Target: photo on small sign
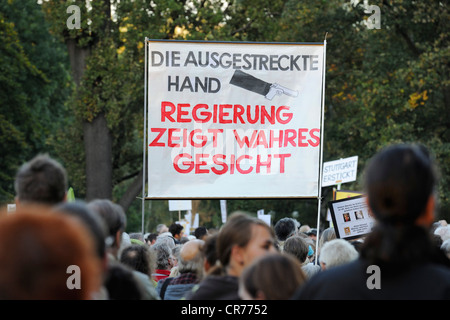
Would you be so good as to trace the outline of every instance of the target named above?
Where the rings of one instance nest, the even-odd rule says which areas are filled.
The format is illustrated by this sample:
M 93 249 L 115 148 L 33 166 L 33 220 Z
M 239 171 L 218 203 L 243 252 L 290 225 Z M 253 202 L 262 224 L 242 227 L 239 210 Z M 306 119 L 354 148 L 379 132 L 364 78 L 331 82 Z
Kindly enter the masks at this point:
M 358 210 L 360 211 L 355 211 L 354 214 L 355 214 L 355 218 L 358 220 L 359 219 L 364 219 L 364 215 L 362 210 Z
M 365 195 L 361 195 L 353 197 L 338 200 L 330 201 L 329 204 L 330 213 L 337 238 L 342 238 L 348 240 L 360 238 L 365 236 L 371 232 L 375 221 L 369 210 Z

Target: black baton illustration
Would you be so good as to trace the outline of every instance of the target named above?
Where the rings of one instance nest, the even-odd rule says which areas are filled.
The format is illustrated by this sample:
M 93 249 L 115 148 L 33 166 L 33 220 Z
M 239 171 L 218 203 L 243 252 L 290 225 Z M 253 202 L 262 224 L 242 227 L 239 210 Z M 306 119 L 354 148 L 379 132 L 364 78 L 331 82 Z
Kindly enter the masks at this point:
M 239 70 L 235 70 L 234 74 L 229 83 L 234 85 L 253 92 L 263 95 L 266 99 L 272 100 L 275 95 L 285 94 L 292 97 L 298 97 L 298 91 L 291 90 L 276 83 L 269 83 L 255 77 Z

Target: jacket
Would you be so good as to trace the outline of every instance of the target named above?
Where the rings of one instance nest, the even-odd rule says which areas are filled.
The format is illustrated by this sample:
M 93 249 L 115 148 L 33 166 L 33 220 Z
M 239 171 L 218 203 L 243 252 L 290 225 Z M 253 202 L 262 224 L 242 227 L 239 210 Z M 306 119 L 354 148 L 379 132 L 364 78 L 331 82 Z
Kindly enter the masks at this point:
M 186 300 L 240 300 L 238 293 L 239 286 L 238 281 L 238 277 L 232 276 L 228 276 L 210 275 L 205 278 L 202 281 L 198 286 L 194 287 L 192 291 L 186 298 Z

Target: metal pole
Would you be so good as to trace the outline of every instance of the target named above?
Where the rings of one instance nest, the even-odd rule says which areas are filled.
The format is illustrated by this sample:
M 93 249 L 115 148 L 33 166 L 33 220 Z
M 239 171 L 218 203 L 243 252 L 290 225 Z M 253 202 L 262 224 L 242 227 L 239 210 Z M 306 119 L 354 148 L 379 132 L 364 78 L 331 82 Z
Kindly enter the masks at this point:
M 145 200 L 146 194 L 145 196 L 146 166 L 146 157 L 147 143 L 146 139 L 147 135 L 146 131 L 147 119 L 147 78 L 148 74 L 147 65 L 147 48 L 148 44 L 147 37 L 145 37 L 144 50 L 145 50 L 144 73 L 144 110 L 143 143 L 143 166 L 142 189 L 142 201 L 141 205 L 142 209 L 142 233 L 144 236 L 144 228 L 145 206 Z
M 320 215 L 322 196 L 321 187 L 322 189 L 323 169 L 322 171 L 323 161 L 323 154 L 324 120 L 324 113 L 325 91 L 325 82 L 326 60 L 326 34 L 325 37 L 324 43 L 323 64 L 322 88 L 322 104 L 321 109 L 322 107 L 321 124 L 321 141 L 320 146 L 319 177 L 318 200 L 317 223 L 316 247 L 315 252 L 315 264 L 318 265 L 318 249 L 320 229 Z

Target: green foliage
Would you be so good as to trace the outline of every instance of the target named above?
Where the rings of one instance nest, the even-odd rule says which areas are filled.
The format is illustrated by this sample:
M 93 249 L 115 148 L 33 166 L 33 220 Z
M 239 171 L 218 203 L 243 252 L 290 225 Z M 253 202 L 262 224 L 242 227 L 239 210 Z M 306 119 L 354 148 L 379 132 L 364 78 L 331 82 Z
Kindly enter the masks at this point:
M 69 89 L 68 85 L 69 75 L 67 71 L 68 63 L 67 56 L 60 43 L 55 40 L 48 32 L 48 26 L 39 5 L 34 0 L 18 1 L 11 0 L 0 2 L 0 36 L 2 40 L 0 44 L 0 151 L 2 158 L 0 165 L 0 203 L 12 202 L 14 198 L 13 182 L 16 171 L 21 164 L 40 152 L 54 153 L 53 148 L 48 144 L 49 140 L 56 131 L 60 120 L 65 116 L 66 110 L 64 105 Z
M 31 57 L 27 50 L 36 55 L 30 38 L 23 38 L 28 31 L 35 38 L 35 29 L 19 29 L 7 19 L 0 18 L 0 31 L 4 40 L 0 46 L 1 88 L 11 88 L 12 95 L 0 92 L 1 105 L 16 105 L 20 107 L 0 113 L 0 146 L 22 156 L 27 155 L 19 150 L 45 148 L 45 137 L 53 130 L 38 123 L 62 124 L 63 130 L 50 141 L 69 169 L 72 184 L 80 197 L 84 192 L 84 159 L 82 122 L 91 120 L 100 112 L 105 114 L 113 137 L 113 179 L 115 186 L 114 199 L 119 199 L 140 167 L 142 156 L 144 38 L 158 39 L 215 40 L 283 42 L 322 42 L 327 34 L 327 63 L 325 100 L 324 161 L 355 155 L 359 155 L 358 180 L 341 187 L 352 190 L 361 190 L 364 165 L 383 146 L 397 142 L 421 142 L 429 147 L 439 164 L 441 176 L 439 189 L 441 217 L 450 220 L 450 168 L 449 55 L 448 6 L 445 2 L 395 1 L 371 1 L 381 9 L 381 30 L 368 29 L 363 22 L 369 17 L 364 11 L 363 2 L 333 1 L 261 0 L 217 0 L 89 1 L 93 8 L 87 8 L 85 0 L 71 1 L 43 1 L 42 6 L 51 25 L 53 34 L 62 40 L 75 39 L 79 47 L 91 48 L 81 86 L 73 92 L 66 104 L 76 116 L 63 121 L 52 118 L 64 99 L 49 104 L 39 93 L 53 96 L 59 85 L 67 83 L 67 68 L 61 61 L 57 64 L 65 70 L 59 78 Z M 274 222 L 282 217 L 295 215 L 302 224 L 316 225 L 317 201 L 297 199 L 228 200 L 228 211 L 242 210 L 254 213 L 261 208 L 271 215 Z M 168 211 L 167 201 L 153 200 L 145 205 L 146 228 L 150 231 L 159 223 L 170 223 L 177 218 Z M 221 226 L 219 200 L 195 200 L 195 210 L 201 214 L 201 224 L 213 227 Z M 77 4 L 81 9 L 81 30 L 68 30 L 65 23 L 68 16 L 66 9 L 69 4 Z M 137 198 L 128 210 L 130 228 L 141 228 L 141 201 Z M 14 157 L 2 151 L 2 176 L 14 167 Z M 323 189 L 322 218 L 325 214 L 327 201 L 331 199 L 332 187 Z M 16 1 L 10 1 L 11 5 L 2 3 L 2 13 L 4 7 L 19 8 Z M 50 45 L 42 43 L 49 48 L 59 48 L 54 42 Z M 53 61 L 58 59 L 42 48 Z M 36 107 L 29 107 L 29 101 L 36 101 Z M 45 105 L 56 108 L 46 110 Z
M 445 187 L 449 181 L 450 118 L 448 88 L 449 82 L 448 7 L 441 2 L 425 3 L 412 1 L 372 3 L 381 8 L 381 30 L 367 29 L 362 22 L 367 17 L 361 3 L 355 6 L 339 1 L 312 4 L 291 1 L 285 6 L 290 8 L 283 17 L 282 23 L 287 28 L 297 20 L 301 27 L 293 29 L 290 33 L 280 33 L 279 40 L 294 41 L 299 39 L 320 41 L 327 31 L 326 113 L 325 118 L 324 160 L 328 161 L 347 156 L 359 155 L 359 178 L 357 182 L 344 186 L 349 189 L 362 190 L 362 171 L 369 158 L 386 145 L 399 142 L 418 142 L 427 145 L 435 156 L 441 171 L 440 190 L 441 216 L 450 219 L 449 189 Z

